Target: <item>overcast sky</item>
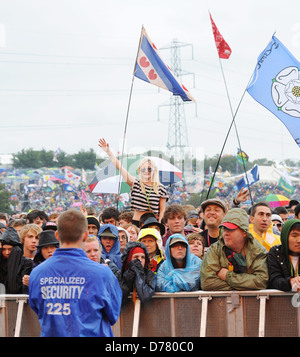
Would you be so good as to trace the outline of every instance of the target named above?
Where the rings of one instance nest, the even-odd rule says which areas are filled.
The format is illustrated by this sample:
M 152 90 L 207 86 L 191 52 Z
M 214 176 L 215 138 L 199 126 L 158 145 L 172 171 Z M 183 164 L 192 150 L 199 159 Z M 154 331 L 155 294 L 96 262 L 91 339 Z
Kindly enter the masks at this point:
M 191 46 L 181 49 L 181 69 L 195 74 L 195 88 L 191 76 L 183 76 L 181 80 L 198 102 L 185 104 L 185 112 L 189 145 L 194 155 L 202 150 L 208 158 L 220 152 L 232 119 L 231 113 L 213 37 L 208 11 L 210 11 L 217 26 L 232 50 L 231 58 L 222 62 L 232 107 L 235 111 L 255 68 L 257 57 L 269 42 L 275 30 L 279 40 L 300 60 L 300 34 L 299 1 L 230 0 L 201 1 L 197 0 L 154 0 L 150 1 L 122 0 L 0 0 L 0 84 L 1 142 L 0 153 L 13 153 L 27 148 L 54 150 L 58 147 L 69 153 L 92 148 L 99 154 L 98 139 L 104 136 L 116 152 L 121 148 L 134 66 L 142 24 L 158 49 L 176 40 L 193 45 L 194 58 L 191 57 Z M 252 160 L 263 157 L 276 160 L 300 159 L 300 150 L 287 130 L 279 120 L 256 102 L 246 92 L 236 118 L 236 124 L 242 148 Z M 126 139 L 127 151 L 165 148 L 168 140 L 169 107 L 170 93 L 135 78 L 130 106 Z M 238 144 L 235 131 L 233 127 L 223 153 L 235 155 Z M 169 50 L 160 50 L 161 54 L 166 63 L 171 63 Z

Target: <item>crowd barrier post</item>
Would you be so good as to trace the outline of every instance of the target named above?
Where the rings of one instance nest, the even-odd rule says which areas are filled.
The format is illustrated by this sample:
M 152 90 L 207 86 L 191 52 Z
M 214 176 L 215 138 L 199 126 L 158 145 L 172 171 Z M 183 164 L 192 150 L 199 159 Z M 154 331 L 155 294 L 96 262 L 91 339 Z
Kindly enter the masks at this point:
M 132 333 L 132 337 L 138 337 L 139 326 L 140 316 L 141 304 L 139 299 L 137 297 L 134 304 L 134 309 L 133 324 Z
M 258 299 L 260 300 L 259 315 L 259 327 L 258 336 L 260 337 L 264 337 L 265 335 L 265 329 L 266 311 L 266 300 L 269 299 L 269 295 L 258 295 L 257 298 Z
M 201 314 L 200 334 L 200 337 L 205 337 L 206 335 L 207 319 L 208 305 L 208 301 L 212 299 L 212 297 L 210 296 L 199 296 L 199 298 L 198 299 L 202 301 Z
M 14 337 L 20 337 L 21 328 L 22 324 L 23 314 L 25 301 L 26 303 L 28 299 L 23 297 L 24 298 L 18 298 L 17 297 L 16 302 L 18 305 L 17 315 L 15 329 Z
M 7 336 L 8 327 L 7 314 L 7 309 L 5 300 L 6 299 L 1 296 L 0 297 L 0 337 L 4 337 Z

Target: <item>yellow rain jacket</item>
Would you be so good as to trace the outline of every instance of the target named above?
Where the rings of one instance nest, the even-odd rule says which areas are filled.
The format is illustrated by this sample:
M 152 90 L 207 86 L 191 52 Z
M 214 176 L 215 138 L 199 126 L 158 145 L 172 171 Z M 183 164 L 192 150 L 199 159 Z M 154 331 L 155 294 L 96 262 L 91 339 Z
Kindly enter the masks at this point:
M 269 251 L 271 247 L 275 246 L 276 245 L 281 244 L 280 236 L 274 234 L 273 231 L 272 226 L 271 224 L 265 233 L 264 232 L 262 237 L 257 233 L 254 231 L 253 224 L 249 224 L 249 230 L 253 237 L 258 240 L 261 245 L 262 245 Z

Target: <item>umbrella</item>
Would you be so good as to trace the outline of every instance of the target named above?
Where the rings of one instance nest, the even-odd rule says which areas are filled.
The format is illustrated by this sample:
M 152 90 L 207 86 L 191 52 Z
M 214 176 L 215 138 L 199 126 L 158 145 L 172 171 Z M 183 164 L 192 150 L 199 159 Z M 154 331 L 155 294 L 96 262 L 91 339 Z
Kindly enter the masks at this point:
M 69 166 L 64 166 L 59 169 L 63 170 L 66 169 L 71 170 L 75 170 L 73 167 Z
M 102 164 L 100 169 L 89 185 L 91 192 L 96 193 L 118 193 L 119 185 L 119 172 L 111 162 L 108 160 Z M 164 185 L 170 185 L 174 183 L 178 182 L 182 180 L 182 172 L 176 167 L 167 161 L 161 158 L 150 156 L 152 157 L 148 157 L 155 162 L 159 170 L 159 176 L 160 182 Z M 127 157 L 123 159 L 123 165 L 130 174 L 136 177 L 138 176 L 137 169 L 140 162 L 145 156 L 137 155 L 131 157 Z M 128 184 L 122 179 L 120 193 L 130 192 L 130 188 Z
M 67 182 L 69 181 L 56 177 L 49 177 L 50 182 L 51 181 L 55 181 L 63 183 Z
M 270 194 L 268 195 L 261 200 L 264 201 L 268 201 L 272 209 L 273 208 L 282 206 L 286 206 L 289 204 L 290 200 L 290 199 L 282 195 L 278 194 Z
M 74 202 L 72 205 L 72 207 L 78 207 L 82 205 L 82 202 Z

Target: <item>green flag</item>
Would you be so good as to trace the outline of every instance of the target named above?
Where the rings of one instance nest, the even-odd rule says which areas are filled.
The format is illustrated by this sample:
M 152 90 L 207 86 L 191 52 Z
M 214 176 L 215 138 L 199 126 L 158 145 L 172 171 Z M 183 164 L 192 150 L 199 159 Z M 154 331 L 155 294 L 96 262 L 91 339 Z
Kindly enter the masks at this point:
M 243 161 L 246 164 L 248 161 L 249 157 L 245 152 L 240 149 L 238 149 L 237 152 L 237 163 L 241 165 L 243 165 Z
M 292 194 L 293 194 L 293 193 L 295 189 L 294 187 L 289 184 L 281 177 L 278 183 L 278 187 L 279 187 L 285 190 L 287 193 Z

